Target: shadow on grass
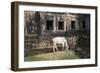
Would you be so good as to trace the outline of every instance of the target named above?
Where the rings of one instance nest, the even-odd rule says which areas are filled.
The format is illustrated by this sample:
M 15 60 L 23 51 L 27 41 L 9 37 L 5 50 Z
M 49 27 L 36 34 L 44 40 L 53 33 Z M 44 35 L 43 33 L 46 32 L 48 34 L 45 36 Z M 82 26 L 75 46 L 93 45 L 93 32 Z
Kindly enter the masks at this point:
M 48 48 L 36 49 L 38 48 L 34 49 L 36 48 L 32 49 L 25 50 L 25 56 L 24 54 L 25 57 L 30 56 L 42 54 L 51 53 L 53 52 L 53 49 L 52 48 Z M 62 48 L 61 47 L 58 48 L 60 52 L 61 50 L 62 52 Z

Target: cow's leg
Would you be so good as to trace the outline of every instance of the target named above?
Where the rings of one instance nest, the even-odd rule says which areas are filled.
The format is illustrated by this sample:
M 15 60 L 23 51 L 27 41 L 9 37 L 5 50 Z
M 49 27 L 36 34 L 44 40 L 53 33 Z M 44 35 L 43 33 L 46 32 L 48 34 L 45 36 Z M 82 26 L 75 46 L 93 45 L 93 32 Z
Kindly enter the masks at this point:
M 53 51 L 55 54 L 55 46 L 53 44 Z
M 69 47 L 67 44 L 66 47 L 67 45 L 66 49 L 68 52 Z
M 62 49 L 65 50 L 65 47 L 63 42 L 62 47 Z
M 65 44 L 65 48 L 68 52 L 69 47 L 66 42 Z
M 55 43 L 54 42 L 53 49 L 54 52 L 59 51 L 57 47 L 57 44 Z
M 59 51 L 57 47 L 57 43 L 55 46 L 56 51 Z
M 55 43 L 53 46 L 54 58 L 56 61 L 56 53 L 55 53 L 57 49 L 57 45 Z
M 50 57 L 55 59 L 55 47 L 53 43 L 53 52 L 54 56 L 50 55 L 52 56 Z

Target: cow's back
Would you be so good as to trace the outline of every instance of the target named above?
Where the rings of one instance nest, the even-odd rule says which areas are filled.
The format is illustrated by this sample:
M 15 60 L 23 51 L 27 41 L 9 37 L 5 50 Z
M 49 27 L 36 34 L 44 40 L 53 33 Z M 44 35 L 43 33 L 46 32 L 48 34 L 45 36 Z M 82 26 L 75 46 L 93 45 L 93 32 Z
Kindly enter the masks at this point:
M 58 43 L 62 43 L 66 40 L 65 39 L 64 37 L 56 37 L 52 39 L 54 41 L 52 42 Z

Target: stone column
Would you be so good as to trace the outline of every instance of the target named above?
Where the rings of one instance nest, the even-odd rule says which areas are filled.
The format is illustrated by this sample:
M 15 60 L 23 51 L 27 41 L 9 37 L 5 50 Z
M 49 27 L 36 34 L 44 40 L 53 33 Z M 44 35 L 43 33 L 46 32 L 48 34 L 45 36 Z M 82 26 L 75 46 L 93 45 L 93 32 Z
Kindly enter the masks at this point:
M 53 32 L 56 32 L 57 31 L 56 22 L 56 16 L 54 16 L 53 21 Z

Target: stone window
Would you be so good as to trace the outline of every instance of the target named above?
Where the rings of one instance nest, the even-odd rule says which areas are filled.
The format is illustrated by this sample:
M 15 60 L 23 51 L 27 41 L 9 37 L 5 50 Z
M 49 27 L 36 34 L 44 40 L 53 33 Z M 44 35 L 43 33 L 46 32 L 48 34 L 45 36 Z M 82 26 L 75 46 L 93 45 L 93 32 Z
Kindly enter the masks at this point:
M 71 21 L 71 29 L 75 29 L 75 21 Z
M 58 29 L 60 30 L 64 30 L 64 22 L 62 21 L 58 21 Z

